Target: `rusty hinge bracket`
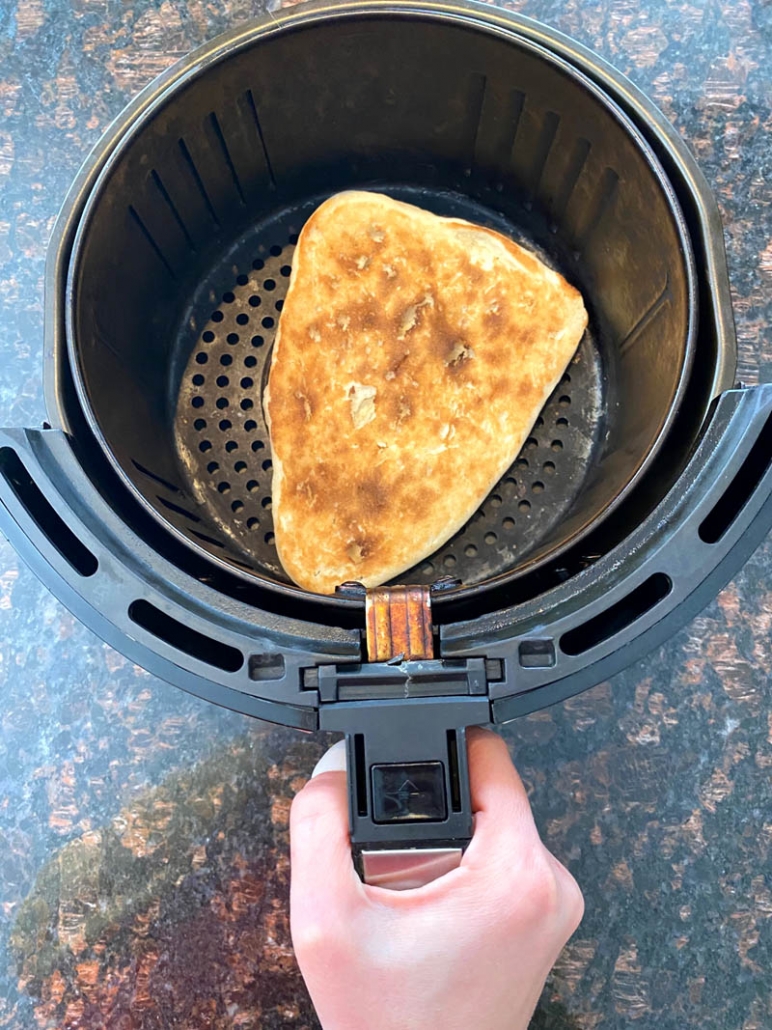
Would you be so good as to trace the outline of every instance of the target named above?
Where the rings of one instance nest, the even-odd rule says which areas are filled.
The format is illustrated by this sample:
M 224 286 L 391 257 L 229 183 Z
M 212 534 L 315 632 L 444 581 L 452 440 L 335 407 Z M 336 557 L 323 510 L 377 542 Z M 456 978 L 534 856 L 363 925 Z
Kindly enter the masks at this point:
M 459 586 L 461 581 L 445 575 L 429 586 L 401 586 L 369 588 L 358 582 L 347 582 L 336 588 L 336 594 L 364 599 L 366 608 L 366 630 L 367 662 L 402 662 L 433 659 L 435 650 L 432 620 L 432 594 Z
M 398 586 L 369 589 L 366 594 L 366 625 L 367 657 L 369 662 L 410 661 L 434 658 L 434 648 L 430 588 L 421 586 Z
M 361 583 L 349 582 L 338 588 L 338 592 L 366 601 L 367 657 L 364 663 L 321 666 L 304 670 L 303 689 L 318 691 L 320 701 L 325 705 L 337 702 L 378 701 L 487 695 L 489 682 L 499 681 L 504 677 L 501 660 L 481 658 L 441 659 L 435 657 L 431 599 L 433 594 L 457 586 L 459 581 L 446 577 L 428 587 L 412 586 L 382 587 L 367 590 Z

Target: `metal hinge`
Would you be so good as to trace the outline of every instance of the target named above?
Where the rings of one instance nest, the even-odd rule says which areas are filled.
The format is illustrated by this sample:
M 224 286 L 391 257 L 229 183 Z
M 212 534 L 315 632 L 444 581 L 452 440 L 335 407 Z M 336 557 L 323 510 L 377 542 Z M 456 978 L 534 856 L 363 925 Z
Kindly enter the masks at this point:
M 364 597 L 366 602 L 367 636 L 367 663 L 320 666 L 303 671 L 303 688 L 318 690 L 320 704 L 356 701 L 439 697 L 482 696 L 487 694 L 489 681 L 498 681 L 504 676 L 501 660 L 484 658 L 450 659 L 435 658 L 431 606 L 431 591 L 445 588 L 451 581 L 443 580 L 432 588 L 417 586 L 384 587 L 367 590 L 359 583 L 343 584 L 341 592 Z
M 366 652 L 368 662 L 399 662 L 434 658 L 434 632 L 432 622 L 432 594 L 460 585 L 460 581 L 450 577 L 442 577 L 430 586 L 403 586 L 368 588 L 357 582 L 347 582 L 336 588 L 336 593 L 346 596 L 364 598 L 366 609 Z
M 434 658 L 434 646 L 430 588 L 421 586 L 399 586 L 372 589 L 366 592 L 366 629 L 368 662 L 410 662 L 410 661 Z

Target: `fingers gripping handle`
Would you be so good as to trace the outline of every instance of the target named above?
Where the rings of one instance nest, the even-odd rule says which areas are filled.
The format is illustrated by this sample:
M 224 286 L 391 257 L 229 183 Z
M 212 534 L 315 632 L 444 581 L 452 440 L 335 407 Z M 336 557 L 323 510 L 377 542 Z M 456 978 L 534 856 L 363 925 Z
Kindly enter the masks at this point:
M 346 731 L 345 751 L 348 774 L 349 809 L 352 849 L 356 868 L 364 881 L 397 890 L 421 886 L 456 867 L 472 836 L 473 824 L 466 745 L 466 726 L 490 722 L 489 701 L 484 697 L 466 696 L 366 702 L 324 706 L 319 716 L 325 727 Z M 340 764 L 341 754 L 328 758 Z
M 442 848 L 417 848 L 368 850 L 359 853 L 359 872 L 366 883 L 391 889 L 400 890 L 423 886 L 447 872 L 457 867 L 464 850 L 456 841 L 453 846 Z M 326 752 L 315 768 L 312 777 L 331 771 L 346 773 L 349 767 L 347 755 L 354 746 L 353 736 L 338 742 Z M 414 800 L 419 786 L 408 774 L 400 786 L 384 799 L 387 805 L 404 806 Z

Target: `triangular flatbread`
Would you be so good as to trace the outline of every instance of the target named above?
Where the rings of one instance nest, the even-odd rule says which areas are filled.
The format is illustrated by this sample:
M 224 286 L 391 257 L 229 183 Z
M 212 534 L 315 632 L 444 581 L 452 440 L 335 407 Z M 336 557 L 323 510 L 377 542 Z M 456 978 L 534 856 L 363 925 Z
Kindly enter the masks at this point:
M 353 191 L 335 195 L 318 208 L 303 228 L 294 255 L 291 278 L 275 341 L 265 405 L 273 452 L 273 511 L 278 555 L 287 574 L 304 589 L 328 595 L 343 581 L 357 580 L 371 587 L 389 581 L 434 552 L 469 520 L 518 454 L 542 408 L 570 362 L 588 322 L 580 293 L 529 252 L 500 234 L 457 219 L 443 218 L 379 194 Z

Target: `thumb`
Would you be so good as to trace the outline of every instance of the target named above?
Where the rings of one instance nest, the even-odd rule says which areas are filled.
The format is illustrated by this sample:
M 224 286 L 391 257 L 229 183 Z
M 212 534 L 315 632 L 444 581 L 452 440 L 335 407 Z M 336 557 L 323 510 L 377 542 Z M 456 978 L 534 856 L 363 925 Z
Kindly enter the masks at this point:
M 349 836 L 348 801 L 345 741 L 339 741 L 322 757 L 309 781 L 293 800 L 290 822 L 291 866 L 291 901 L 292 917 L 313 923 L 323 920 L 331 907 L 339 913 L 348 900 L 352 902 L 361 894 L 362 885 L 353 865 Z

